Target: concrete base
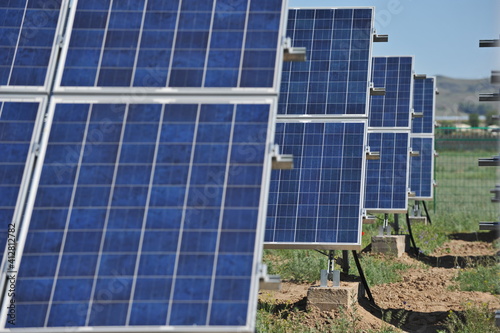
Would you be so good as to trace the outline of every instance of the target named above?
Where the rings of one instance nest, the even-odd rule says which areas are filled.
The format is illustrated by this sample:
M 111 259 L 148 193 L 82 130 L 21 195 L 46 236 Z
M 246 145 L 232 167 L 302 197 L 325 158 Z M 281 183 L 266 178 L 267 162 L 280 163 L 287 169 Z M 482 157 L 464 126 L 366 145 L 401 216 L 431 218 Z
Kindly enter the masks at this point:
M 401 257 L 406 250 L 409 246 L 406 235 L 392 235 L 388 236 L 376 236 L 372 237 L 372 253 L 380 253 L 397 257 Z
M 342 282 L 340 287 L 323 287 L 315 286 L 308 289 L 307 298 L 307 308 L 315 307 L 322 311 L 339 310 L 341 307 L 345 309 L 351 308 L 353 304 L 357 303 L 359 298 L 364 295 L 364 290 L 361 284 L 357 282 Z
M 422 224 L 427 225 L 427 217 L 423 216 L 410 216 L 409 218 L 411 223 L 424 223 Z

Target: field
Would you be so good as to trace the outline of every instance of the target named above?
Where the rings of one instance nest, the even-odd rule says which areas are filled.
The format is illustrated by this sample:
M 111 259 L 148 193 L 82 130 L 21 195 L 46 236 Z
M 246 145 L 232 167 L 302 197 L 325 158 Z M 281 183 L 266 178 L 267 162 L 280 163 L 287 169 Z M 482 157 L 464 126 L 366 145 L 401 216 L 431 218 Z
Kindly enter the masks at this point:
M 492 157 L 494 151 L 441 151 L 436 163 L 435 177 L 438 183 L 434 202 L 427 202 L 433 225 L 413 224 L 412 229 L 419 252 L 418 258 L 412 251 L 397 259 L 370 253 L 371 236 L 376 235 L 380 224 L 364 226 L 363 249 L 360 255 L 361 263 L 377 305 L 373 306 L 366 300 L 362 300 L 349 311 L 327 312 L 306 309 L 306 295 L 308 287 L 318 284 L 320 269 L 327 269 L 327 257 L 312 250 L 265 250 L 264 260 L 268 265 L 270 274 L 281 274 L 284 288 L 279 292 L 261 291 L 258 314 L 258 332 L 372 332 L 461 332 L 465 333 L 500 332 L 493 324 L 494 309 L 500 309 L 500 270 L 497 264 L 497 256 L 500 246 L 497 232 L 478 232 L 478 221 L 493 221 L 498 219 L 498 206 L 491 203 L 489 190 L 495 187 L 497 168 L 477 166 L 478 158 Z M 359 280 L 352 257 L 350 257 L 350 275 L 342 275 L 342 280 Z M 406 225 L 402 223 L 403 233 L 407 233 Z M 400 215 L 400 221 L 404 221 L 404 215 Z

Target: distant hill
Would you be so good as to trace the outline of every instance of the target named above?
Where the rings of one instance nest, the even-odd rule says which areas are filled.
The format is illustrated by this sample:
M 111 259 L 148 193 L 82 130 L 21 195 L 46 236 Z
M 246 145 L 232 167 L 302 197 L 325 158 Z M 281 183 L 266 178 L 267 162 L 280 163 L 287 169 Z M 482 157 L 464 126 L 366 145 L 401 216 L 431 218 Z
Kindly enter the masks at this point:
M 490 79 L 488 78 L 476 80 L 462 79 L 456 79 L 443 76 L 437 76 L 437 85 L 439 92 L 436 101 L 436 112 L 437 116 L 462 116 L 468 114 L 459 110 L 459 104 L 470 104 L 473 106 L 480 106 L 483 108 L 488 108 L 495 109 L 495 103 L 487 102 L 479 102 L 479 93 L 487 93 L 498 92 L 498 88 L 490 84 Z

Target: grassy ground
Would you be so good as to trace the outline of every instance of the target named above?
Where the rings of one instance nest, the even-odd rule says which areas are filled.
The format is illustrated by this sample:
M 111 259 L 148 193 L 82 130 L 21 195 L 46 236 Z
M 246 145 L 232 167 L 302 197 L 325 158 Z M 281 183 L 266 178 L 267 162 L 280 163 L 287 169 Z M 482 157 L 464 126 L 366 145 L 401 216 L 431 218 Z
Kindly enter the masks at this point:
M 495 152 L 484 151 L 458 152 L 441 152 L 435 164 L 436 173 L 435 177 L 438 183 L 435 196 L 437 200 L 428 203 L 433 225 L 415 224 L 411 226 L 417 245 L 424 254 L 428 254 L 448 240 L 450 234 L 478 232 L 478 221 L 493 221 L 498 219 L 498 207 L 490 202 L 491 195 L 488 190 L 495 188 L 497 168 L 485 167 L 478 167 L 478 158 L 491 157 Z M 270 274 L 279 274 L 285 280 L 310 283 L 319 280 L 320 270 L 327 268 L 327 257 L 312 250 L 265 250 L 264 260 L 268 265 Z M 354 321 L 346 317 L 343 322 L 338 320 L 325 327 L 314 328 L 302 325 L 300 316 L 281 315 L 277 318 L 271 309 L 261 308 L 258 313 L 258 332 L 329 332 L 358 331 L 346 329 Z M 458 288 L 465 291 L 485 291 L 500 295 L 500 270 L 494 263 L 486 264 L 461 271 L 456 278 Z M 369 284 L 374 285 L 399 281 L 401 271 L 410 267 L 406 265 L 392 262 L 388 258 L 364 253 L 360 259 Z M 483 332 L 491 327 L 491 316 L 477 315 L 481 309 L 470 308 L 459 316 L 451 312 L 447 322 L 447 332 Z M 377 235 L 383 216 L 379 216 L 378 224 L 364 226 L 363 248 L 369 245 L 373 235 Z M 408 232 L 404 215 L 399 216 L 403 234 Z M 391 332 L 390 329 L 383 329 L 378 332 Z M 354 262 L 350 262 L 350 267 L 355 267 Z

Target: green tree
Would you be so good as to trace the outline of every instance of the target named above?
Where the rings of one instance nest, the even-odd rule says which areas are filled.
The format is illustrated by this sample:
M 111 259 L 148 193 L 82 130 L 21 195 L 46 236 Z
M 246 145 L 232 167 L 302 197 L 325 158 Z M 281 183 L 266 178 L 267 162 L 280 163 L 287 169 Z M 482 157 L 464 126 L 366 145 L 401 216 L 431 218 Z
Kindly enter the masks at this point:
M 498 120 L 493 119 L 493 116 L 498 115 L 498 112 L 494 111 L 495 110 L 491 110 L 487 112 L 486 117 L 486 126 L 495 125 L 499 124 L 498 123 Z
M 469 114 L 469 119 L 468 121 L 470 126 L 473 127 L 479 127 L 479 115 L 474 113 L 470 113 L 472 114 Z

